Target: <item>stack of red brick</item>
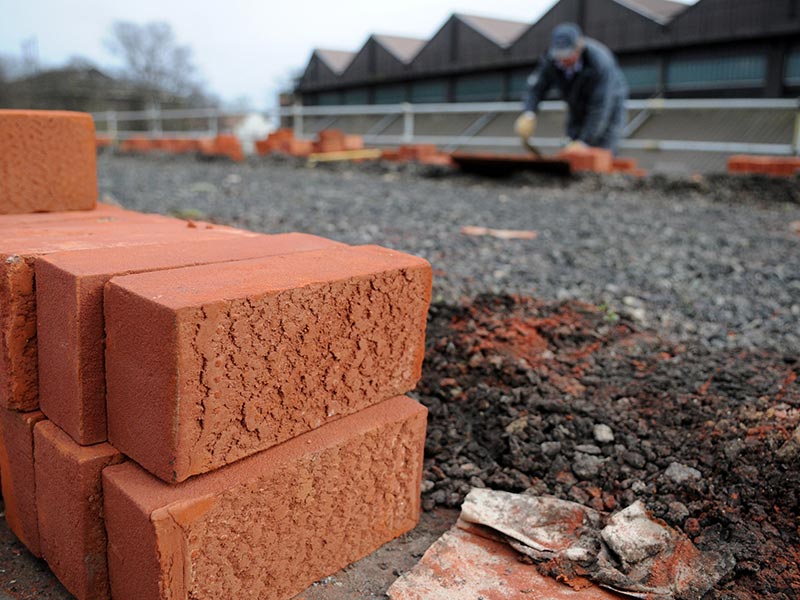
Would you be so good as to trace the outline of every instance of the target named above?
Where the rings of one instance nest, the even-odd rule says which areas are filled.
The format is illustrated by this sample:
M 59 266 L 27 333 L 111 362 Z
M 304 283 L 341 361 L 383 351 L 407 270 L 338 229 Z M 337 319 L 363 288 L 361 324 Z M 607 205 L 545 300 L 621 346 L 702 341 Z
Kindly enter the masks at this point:
M 237 137 L 231 134 L 220 134 L 212 138 L 201 139 L 135 136 L 124 140 L 118 145 L 118 150 L 123 153 L 143 154 L 153 152 L 158 152 L 174 154 L 198 153 L 208 158 L 225 157 L 235 161 L 243 161 L 245 157 L 241 144 Z M 98 137 L 95 142 L 98 148 L 111 146 L 111 139 L 103 137 Z
M 783 177 L 790 177 L 800 172 L 800 157 L 759 156 L 749 155 L 737 155 L 729 157 L 727 167 L 730 174 L 759 174 Z
M 0 228 L 0 466 L 7 524 L 34 555 L 43 557 L 68 590 L 80 599 L 287 598 L 415 526 L 418 518 L 426 410 L 406 396 L 420 376 L 431 281 L 431 267 L 421 259 L 375 246 L 352 247 L 305 234 L 261 235 L 225 227 L 196 224 L 96 204 L 94 130 L 88 114 L 0 110 L 0 191 L 0 214 Z
M 283 128 L 275 131 L 266 138 L 255 143 L 257 153 L 263 156 L 275 152 L 297 156 L 307 156 L 313 153 L 326 153 L 359 150 L 364 148 L 363 136 L 347 134 L 338 129 L 328 129 L 319 131 L 315 140 L 300 139 L 295 138 L 293 130 L 288 128 Z

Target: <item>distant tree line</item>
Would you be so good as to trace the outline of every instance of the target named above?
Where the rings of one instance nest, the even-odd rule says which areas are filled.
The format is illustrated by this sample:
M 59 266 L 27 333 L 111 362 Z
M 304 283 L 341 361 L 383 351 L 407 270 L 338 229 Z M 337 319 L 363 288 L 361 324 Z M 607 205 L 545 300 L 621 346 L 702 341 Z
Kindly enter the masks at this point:
M 152 108 L 175 108 L 216 105 L 218 101 L 207 92 L 194 64 L 191 48 L 178 42 L 171 26 L 163 21 L 141 24 L 120 21 L 113 24 L 105 42 L 107 47 L 122 63 L 119 69 L 101 68 L 92 61 L 82 57 L 73 57 L 60 66 L 44 68 L 29 57 L 0 56 L 0 107 L 82 110 L 93 112 L 109 110 L 140 110 Z

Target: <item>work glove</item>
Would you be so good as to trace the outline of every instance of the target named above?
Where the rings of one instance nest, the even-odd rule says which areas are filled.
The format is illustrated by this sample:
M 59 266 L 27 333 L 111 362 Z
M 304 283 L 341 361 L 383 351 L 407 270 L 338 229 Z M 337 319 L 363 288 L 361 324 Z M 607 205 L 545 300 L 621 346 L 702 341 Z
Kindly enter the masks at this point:
M 536 114 L 531 111 L 526 111 L 519 116 L 515 122 L 514 126 L 514 130 L 517 135 L 524 140 L 526 140 L 532 136 L 536 127 Z
M 563 152 L 568 154 L 571 153 L 579 153 L 584 152 L 590 148 L 583 142 L 579 140 L 571 140 L 564 148 Z

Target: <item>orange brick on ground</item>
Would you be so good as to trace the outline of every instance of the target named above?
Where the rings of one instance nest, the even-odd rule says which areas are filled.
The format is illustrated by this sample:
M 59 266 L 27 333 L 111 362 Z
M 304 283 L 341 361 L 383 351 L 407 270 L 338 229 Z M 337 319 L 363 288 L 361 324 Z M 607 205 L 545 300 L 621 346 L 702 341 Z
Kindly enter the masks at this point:
M 106 431 L 103 290 L 105 283 L 113 276 L 204 264 L 256 258 L 270 255 L 313 250 L 342 245 L 326 239 L 304 234 L 282 234 L 230 239 L 200 240 L 125 248 L 100 248 L 51 254 L 36 261 L 36 288 L 40 406 L 48 418 L 65 431 L 79 444 L 95 444 L 107 440 Z
M 262 600 L 287 600 L 320 578 L 329 575 L 414 527 L 419 517 L 421 475 L 427 410 L 410 398 L 398 397 L 360 411 L 232 465 L 175 486 L 162 483 L 131 462 L 106 468 L 103 474 L 106 525 L 109 539 L 108 556 L 112 595 L 115 600 L 140 600 L 206 598 L 258 598 Z
M 78 210 L 90 210 L 96 206 L 98 194 L 96 168 L 96 153 L 94 125 L 90 114 L 60 111 L 0 110 L 0 214 Z
M 598 173 L 608 173 L 612 171 L 613 161 L 613 156 L 610 150 L 606 150 L 601 148 L 588 148 L 583 150 L 572 152 L 560 152 L 556 158 L 568 161 L 573 172 L 588 171 Z
M 209 239 L 230 239 L 241 236 L 253 236 L 257 234 L 220 226 L 188 227 L 186 222 L 157 215 L 131 213 L 108 218 L 42 224 L 40 228 L 28 227 L 4 232 L 0 239 L 0 406 L 16 410 L 35 410 L 38 406 L 38 373 L 34 265 L 37 257 L 56 252 L 104 247 L 128 247 L 169 242 Z M 9 217 L 0 216 L 0 222 Z
M 210 158 L 219 157 L 225 157 L 238 162 L 243 161 L 245 157 L 240 143 L 237 137 L 231 134 L 221 134 L 213 138 L 198 141 L 198 147 L 201 154 Z
M 123 462 L 124 457 L 111 446 L 106 443 L 81 447 L 49 420 L 38 422 L 34 430 L 34 443 L 37 511 L 42 555 L 57 578 L 79 600 L 105 600 L 110 598 L 107 563 L 107 540 L 103 516 L 102 471 L 105 467 Z
M 797 173 L 800 173 L 800 157 L 765 156 L 747 155 L 735 155 L 728 158 L 727 168 L 729 173 L 758 174 L 785 177 L 790 177 Z
M 143 153 L 150 152 L 154 147 L 152 141 L 148 138 L 141 136 L 137 136 L 122 141 L 119 145 L 120 152 L 129 153 Z
M 421 374 L 426 318 L 431 292 L 431 266 L 423 259 L 375 246 L 336 248 L 239 262 L 147 273 L 114 278 L 106 285 L 105 304 L 108 431 L 110 443 L 157 476 L 172 483 L 214 469 L 284 441 L 414 387 Z
M 34 449 L 33 429 L 36 424 L 44 418 L 43 412 L 37 411 L 23 413 L 0 408 L 0 471 L 2 471 L 2 493 L 5 506 L 5 517 L 10 529 L 25 546 L 36 556 L 41 556 L 41 552 L 35 494 Z

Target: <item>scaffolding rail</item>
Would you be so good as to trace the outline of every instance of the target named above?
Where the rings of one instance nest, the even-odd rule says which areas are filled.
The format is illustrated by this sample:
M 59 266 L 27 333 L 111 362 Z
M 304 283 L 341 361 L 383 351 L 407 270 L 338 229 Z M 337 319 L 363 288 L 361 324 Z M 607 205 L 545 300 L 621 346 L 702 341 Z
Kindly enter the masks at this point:
M 621 141 L 620 148 L 657 151 L 687 151 L 741 154 L 800 155 L 800 99 L 655 99 L 629 100 L 625 107 L 635 114 L 626 127 L 626 138 Z M 490 102 L 486 103 L 458 103 L 314 106 L 294 105 L 260 113 L 275 124 L 288 123 L 298 138 L 310 137 L 320 130 L 331 126 L 341 117 L 364 116 L 383 117 L 363 135 L 365 143 L 376 145 L 431 143 L 450 150 L 476 146 L 519 147 L 519 139 L 514 136 L 485 136 L 480 133 L 499 115 L 520 113 L 520 102 Z M 737 141 L 711 141 L 635 138 L 637 131 L 651 116 L 668 111 L 699 111 L 736 110 L 793 111 L 795 116 L 791 143 L 756 143 Z M 193 138 L 215 136 L 221 129 L 221 123 L 241 117 L 253 111 L 228 111 L 216 108 L 176 109 L 93 113 L 93 117 L 101 132 L 117 141 L 134 136 Z M 430 135 L 416 133 L 416 116 L 437 114 L 473 114 L 476 118 L 458 135 Z M 166 121 L 203 121 L 205 128 L 184 130 L 163 128 Z M 563 112 L 566 105 L 558 100 L 540 104 L 539 112 Z M 532 141 L 539 147 L 557 147 L 563 144 L 563 138 L 536 138 Z M 145 122 L 147 131 L 123 129 L 121 123 Z M 388 134 L 382 133 L 398 120 L 402 119 L 402 134 Z M 306 120 L 321 118 L 311 130 L 306 127 Z

